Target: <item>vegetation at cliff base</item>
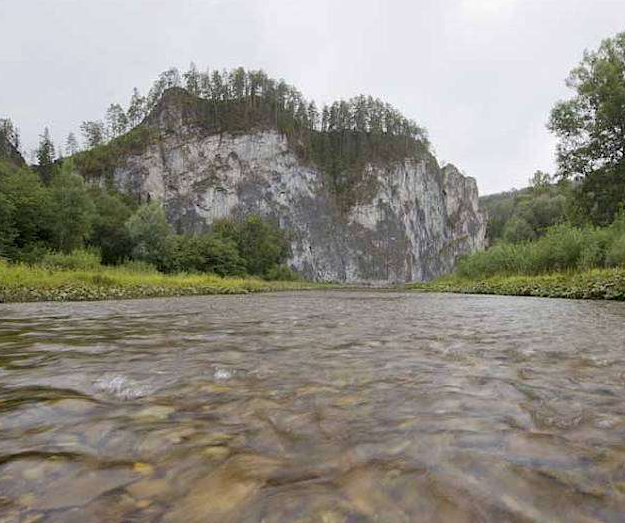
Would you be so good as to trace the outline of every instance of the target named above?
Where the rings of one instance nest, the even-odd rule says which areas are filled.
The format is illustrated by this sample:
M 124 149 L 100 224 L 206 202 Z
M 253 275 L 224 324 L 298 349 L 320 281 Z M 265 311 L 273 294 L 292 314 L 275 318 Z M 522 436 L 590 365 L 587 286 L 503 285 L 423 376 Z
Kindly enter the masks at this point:
M 130 297 L 260 290 L 280 287 L 280 285 L 259 284 L 259 279 L 290 280 L 295 287 L 300 277 L 283 264 L 289 254 L 288 233 L 271 220 L 252 215 L 240 220 L 223 219 L 215 223 L 210 231 L 196 235 L 173 234 L 160 203 L 154 202 L 142 205 L 119 193 L 86 185 L 83 178 L 73 173 L 71 160 L 61 163 L 50 162 L 47 173 L 5 161 L 0 164 L 0 298 L 5 301 L 40 299 L 94 299 L 98 297 Z
M 433 282 L 412 284 L 406 287 L 413 290 L 433 292 L 446 292 L 474 294 L 510 295 L 558 298 L 587 299 L 625 300 L 625 268 L 615 269 L 595 269 L 581 272 L 577 271 L 528 276 L 524 275 L 499 275 L 477 279 L 465 278 L 454 275 L 441 278 Z
M 325 285 L 299 281 L 268 281 L 259 278 L 245 277 L 221 277 L 215 274 L 190 273 L 164 274 L 145 264 L 133 262 L 117 266 L 101 266 L 97 257 L 79 251 L 71 256 L 52 255 L 37 265 L 17 264 L 0 261 L 0 303 L 39 301 L 80 301 L 219 294 L 237 294 L 272 291 L 320 288 Z
M 412 287 L 427 290 L 564 297 L 625 299 L 625 135 L 622 130 L 625 119 L 625 32 L 603 42 L 597 51 L 586 52 L 581 63 L 570 75 L 567 84 L 575 93 L 571 99 L 557 103 L 551 114 L 549 126 L 559 139 L 557 159 L 558 171 L 554 177 L 539 171 L 530 179 L 530 188 L 484 197 L 480 201 L 489 214 L 488 235 L 490 246 L 487 250 L 461 257 L 453 276 Z

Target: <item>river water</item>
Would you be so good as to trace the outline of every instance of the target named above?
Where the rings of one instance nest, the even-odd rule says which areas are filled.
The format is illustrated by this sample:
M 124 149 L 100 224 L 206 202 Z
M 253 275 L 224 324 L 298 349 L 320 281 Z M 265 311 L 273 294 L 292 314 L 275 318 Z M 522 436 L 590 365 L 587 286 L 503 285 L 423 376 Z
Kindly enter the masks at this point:
M 425 294 L 373 291 L 328 291 L 88 303 L 0 305 L 0 522 L 326 523 L 625 522 L 625 304 L 524 298 Z

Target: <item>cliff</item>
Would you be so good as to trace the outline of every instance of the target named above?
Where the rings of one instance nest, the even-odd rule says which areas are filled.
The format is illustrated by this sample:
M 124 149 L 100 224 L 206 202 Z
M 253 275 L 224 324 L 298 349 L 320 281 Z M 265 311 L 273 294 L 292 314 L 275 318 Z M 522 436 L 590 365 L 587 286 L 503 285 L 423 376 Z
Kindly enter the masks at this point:
M 6 161 L 12 165 L 18 167 L 22 167 L 26 165 L 26 163 L 18 150 L 14 146 L 6 136 L 0 131 L 0 160 Z
M 486 219 L 478 207 L 478 193 L 475 180 L 464 176 L 453 166 L 440 167 L 433 155 L 424 148 L 418 154 L 381 161 L 367 161 L 357 170 L 357 182 L 351 184 L 349 190 L 341 192 L 324 171 L 299 151 L 298 141 L 268 126 L 237 132 L 217 132 L 206 126 L 198 108 L 201 101 L 177 91 L 166 95 L 135 133 L 144 138 L 124 141 L 134 145 L 122 148 L 108 174 L 108 182 L 143 201 L 157 199 L 163 202 L 170 222 L 178 232 L 202 232 L 217 218 L 255 213 L 274 218 L 290 233 L 292 254 L 288 264 L 309 279 L 346 282 L 405 281 L 423 281 L 451 271 L 458 256 L 484 247 Z

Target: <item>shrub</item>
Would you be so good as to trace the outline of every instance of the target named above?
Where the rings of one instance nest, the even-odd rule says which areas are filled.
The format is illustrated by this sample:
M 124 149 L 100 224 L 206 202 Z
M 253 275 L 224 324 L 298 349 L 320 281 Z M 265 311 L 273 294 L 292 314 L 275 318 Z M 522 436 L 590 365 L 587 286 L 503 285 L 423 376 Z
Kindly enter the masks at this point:
M 610 266 L 621 266 L 625 265 L 625 234 L 622 234 L 615 237 L 607 253 L 606 258 L 606 264 Z
M 173 257 L 172 269 L 177 271 L 213 273 L 223 276 L 239 276 L 245 274 L 245 262 L 239 253 L 237 245 L 234 241 L 211 234 L 207 234 L 200 236 L 177 236 Z
M 101 267 L 100 253 L 95 249 L 78 249 L 68 254 L 64 253 L 46 253 L 41 260 L 40 264 L 46 268 L 68 270 L 95 270 Z
M 277 265 L 265 273 L 264 279 L 271 281 L 301 281 L 302 277 L 295 271 L 290 268 L 286 265 Z
M 132 243 L 125 224 L 132 214 L 130 207 L 117 194 L 102 192 L 94 197 L 96 212 L 94 219 L 89 243 L 96 246 L 100 249 L 102 257 L 102 263 L 106 265 L 114 265 L 129 259 L 132 253 Z
M 142 206 L 126 221 L 126 229 L 133 246 L 132 251 L 132 258 L 155 265 L 161 270 L 165 270 L 171 266 L 171 259 L 174 245 L 172 231 L 166 219 L 165 213 L 159 202 L 153 202 Z
M 237 244 L 239 252 L 244 261 L 248 274 L 261 276 L 266 274 L 276 266 L 282 264 L 287 258 L 289 251 L 289 245 L 284 231 L 279 228 L 277 224 L 267 219 L 254 215 L 250 215 L 243 220 L 237 221 L 225 219 L 217 221 L 213 227 L 214 232 L 222 238 L 232 240 Z

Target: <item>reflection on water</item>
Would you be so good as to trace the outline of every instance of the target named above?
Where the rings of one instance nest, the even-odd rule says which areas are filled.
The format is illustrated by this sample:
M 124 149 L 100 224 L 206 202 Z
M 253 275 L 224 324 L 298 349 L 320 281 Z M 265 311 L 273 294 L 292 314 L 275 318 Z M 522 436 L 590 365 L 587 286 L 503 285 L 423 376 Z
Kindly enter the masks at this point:
M 277 523 L 426 522 L 624 522 L 625 507 L 625 304 L 518 298 L 333 291 L 79 304 L 0 305 L 0 522 L 50 522 Z

